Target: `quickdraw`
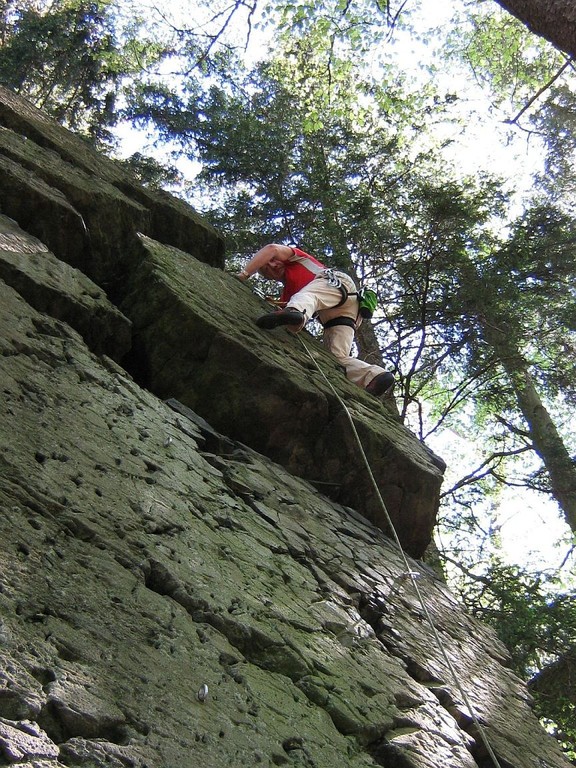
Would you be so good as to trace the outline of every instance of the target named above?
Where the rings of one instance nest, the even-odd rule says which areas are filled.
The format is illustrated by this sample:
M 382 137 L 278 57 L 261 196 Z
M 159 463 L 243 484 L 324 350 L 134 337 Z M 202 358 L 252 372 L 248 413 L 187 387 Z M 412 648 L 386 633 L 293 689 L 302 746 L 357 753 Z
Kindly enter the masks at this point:
M 344 285 L 340 277 L 336 275 L 333 269 L 327 269 L 321 274 L 327 281 L 330 286 L 338 289 L 341 293 L 342 297 L 339 303 L 335 305 L 335 308 L 342 306 L 347 300 L 350 295 L 355 295 L 350 293 Z

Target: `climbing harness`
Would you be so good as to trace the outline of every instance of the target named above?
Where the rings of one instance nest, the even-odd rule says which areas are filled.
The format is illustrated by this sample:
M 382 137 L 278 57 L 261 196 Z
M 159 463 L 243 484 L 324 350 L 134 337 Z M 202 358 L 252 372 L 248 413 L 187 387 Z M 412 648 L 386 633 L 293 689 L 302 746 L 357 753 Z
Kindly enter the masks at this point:
M 350 327 L 356 330 L 356 321 L 352 318 L 343 316 L 339 316 L 328 321 L 322 324 L 324 329 L 342 325 Z
M 343 305 L 347 301 L 350 296 L 356 296 L 358 301 L 359 306 L 358 315 L 364 319 L 370 319 L 372 318 L 378 304 L 378 299 L 377 295 L 373 290 L 363 287 L 355 291 L 349 291 L 346 287 L 341 279 L 335 271 L 330 268 L 318 274 L 322 277 L 325 278 L 330 286 L 336 288 L 340 291 L 342 298 L 333 308 L 337 308 Z M 344 325 L 356 329 L 358 317 L 354 320 L 348 317 L 342 316 L 332 319 L 323 325 L 324 329 L 340 325 Z
M 460 682 L 455 669 L 445 649 L 417 582 L 420 573 L 412 570 L 407 557 L 403 549 L 395 527 L 382 497 L 361 442 L 360 437 L 348 408 L 320 367 L 302 337 L 298 335 L 299 341 L 317 369 L 326 382 L 345 412 L 376 495 L 394 539 L 402 556 L 406 570 L 404 575 L 409 576 L 424 615 L 429 625 L 447 668 L 451 674 L 455 685 L 458 690 L 485 747 L 494 764 L 494 768 L 502 768 L 486 735 L 485 730 L 480 722 L 470 701 Z

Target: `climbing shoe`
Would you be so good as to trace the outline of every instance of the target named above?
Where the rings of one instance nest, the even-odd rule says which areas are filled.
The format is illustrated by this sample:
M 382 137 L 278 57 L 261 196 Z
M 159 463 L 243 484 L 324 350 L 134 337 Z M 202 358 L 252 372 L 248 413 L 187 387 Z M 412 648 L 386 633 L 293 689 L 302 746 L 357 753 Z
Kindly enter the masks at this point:
M 284 308 L 262 316 L 256 320 L 256 325 L 260 328 L 270 330 L 280 326 L 288 326 L 288 330 L 296 332 L 302 329 L 306 322 L 306 318 L 305 314 L 294 308 Z
M 365 388 L 368 393 L 376 397 L 391 393 L 395 384 L 395 379 L 392 373 L 388 372 L 383 373 L 378 375 L 373 379 L 370 382 Z

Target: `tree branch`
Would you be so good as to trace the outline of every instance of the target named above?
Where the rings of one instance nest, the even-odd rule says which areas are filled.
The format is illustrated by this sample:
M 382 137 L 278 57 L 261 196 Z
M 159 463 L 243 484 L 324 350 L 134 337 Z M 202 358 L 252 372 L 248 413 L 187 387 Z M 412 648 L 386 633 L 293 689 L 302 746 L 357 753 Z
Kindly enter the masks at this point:
M 465 486 L 478 482 L 485 477 L 489 475 L 494 475 L 503 483 L 503 479 L 495 474 L 495 467 L 490 465 L 495 461 L 497 465 L 505 458 L 512 456 L 521 454 L 533 450 L 529 445 L 515 450 L 494 452 L 475 469 L 470 473 L 464 477 L 448 490 L 441 494 L 441 498 L 454 493 L 457 490 Z M 485 467 L 490 467 L 480 474 L 478 473 Z
M 503 121 L 508 124 L 518 124 L 518 122 L 521 117 L 544 92 L 549 89 L 552 85 L 564 72 L 568 67 L 573 66 L 573 61 L 570 57 L 552 78 L 543 86 L 537 91 L 535 95 L 531 98 L 514 118 Z

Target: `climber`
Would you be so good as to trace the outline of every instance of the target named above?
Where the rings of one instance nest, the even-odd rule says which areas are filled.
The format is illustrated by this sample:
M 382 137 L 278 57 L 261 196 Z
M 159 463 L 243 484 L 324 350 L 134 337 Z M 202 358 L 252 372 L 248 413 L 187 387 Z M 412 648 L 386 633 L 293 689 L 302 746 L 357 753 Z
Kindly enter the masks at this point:
M 275 244 L 268 244 L 259 250 L 236 276 L 240 281 L 245 281 L 257 273 L 268 279 L 280 281 L 283 285 L 283 292 L 278 303 L 278 309 L 257 319 L 255 325 L 268 331 L 283 325 L 293 333 L 297 333 L 315 316 L 323 326 L 323 343 L 344 368 L 348 379 L 376 397 L 392 393 L 395 381 L 393 374 L 380 367 L 352 357 L 351 352 L 355 331 L 363 320 L 360 314 L 357 288 L 351 277 L 341 271 L 328 269 L 314 257 L 295 247 Z

